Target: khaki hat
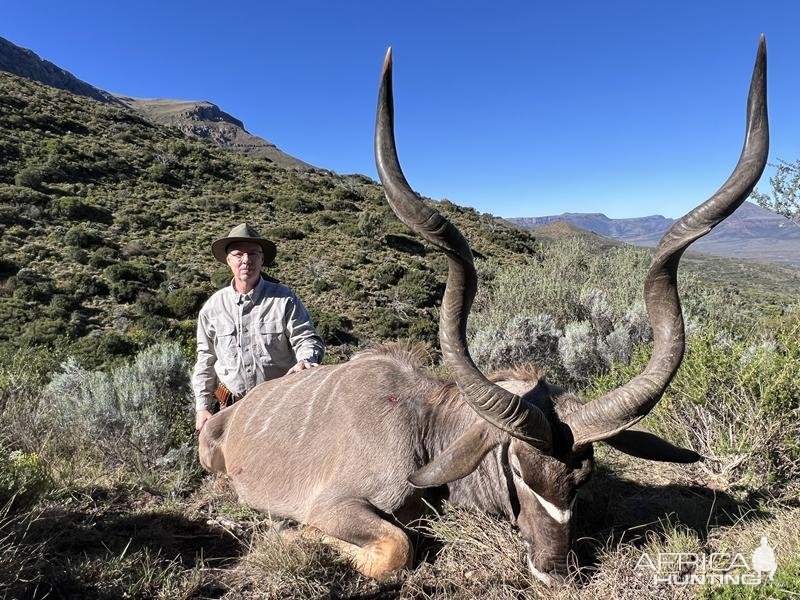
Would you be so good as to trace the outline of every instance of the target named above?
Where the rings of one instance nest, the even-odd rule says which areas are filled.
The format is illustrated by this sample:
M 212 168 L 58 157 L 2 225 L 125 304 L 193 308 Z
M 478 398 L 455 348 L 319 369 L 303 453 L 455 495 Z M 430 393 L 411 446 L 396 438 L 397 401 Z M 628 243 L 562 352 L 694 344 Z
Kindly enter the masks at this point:
M 243 223 L 233 228 L 227 237 L 221 238 L 213 242 L 211 247 L 214 257 L 221 263 L 226 264 L 227 248 L 230 244 L 237 242 L 252 242 L 260 245 L 264 253 L 264 265 L 270 264 L 275 257 L 276 253 L 276 247 L 273 242 L 262 237 L 256 230 L 246 223 Z

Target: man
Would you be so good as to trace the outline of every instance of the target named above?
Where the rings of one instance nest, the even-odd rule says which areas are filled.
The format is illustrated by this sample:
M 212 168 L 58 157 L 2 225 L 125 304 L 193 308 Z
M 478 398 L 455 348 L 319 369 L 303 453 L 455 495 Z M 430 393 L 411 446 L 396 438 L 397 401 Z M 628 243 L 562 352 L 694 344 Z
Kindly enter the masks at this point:
M 252 227 L 244 223 L 234 228 L 227 237 L 216 240 L 211 247 L 215 258 L 230 267 L 233 277 L 230 285 L 216 292 L 200 310 L 197 329 L 197 358 L 192 383 L 196 404 L 196 429 L 200 431 L 211 415 L 215 397 L 223 408 L 238 399 L 261 382 L 317 366 L 324 355 L 324 343 L 315 331 L 307 310 L 297 296 L 287 287 L 262 278 L 262 266 L 271 262 L 276 254 L 275 244 L 259 235 Z

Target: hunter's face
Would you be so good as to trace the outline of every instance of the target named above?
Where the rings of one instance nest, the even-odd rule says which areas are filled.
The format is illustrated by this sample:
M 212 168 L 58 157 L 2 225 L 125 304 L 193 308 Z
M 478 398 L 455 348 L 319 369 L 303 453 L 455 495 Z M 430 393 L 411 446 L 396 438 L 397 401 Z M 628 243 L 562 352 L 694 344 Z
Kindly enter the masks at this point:
M 231 270 L 234 280 L 242 284 L 248 284 L 251 288 L 257 282 L 260 275 L 263 264 L 263 252 L 260 245 L 252 242 L 236 242 L 227 247 L 227 263 Z

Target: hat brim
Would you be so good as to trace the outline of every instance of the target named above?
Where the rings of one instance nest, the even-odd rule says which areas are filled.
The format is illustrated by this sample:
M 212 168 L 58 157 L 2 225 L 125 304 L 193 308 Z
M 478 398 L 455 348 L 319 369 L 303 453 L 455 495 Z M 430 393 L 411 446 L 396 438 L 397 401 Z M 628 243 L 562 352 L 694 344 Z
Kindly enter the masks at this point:
M 237 242 L 245 242 L 254 243 L 260 245 L 264 253 L 264 258 L 263 265 L 267 265 L 271 264 L 275 257 L 277 252 L 276 245 L 271 241 L 263 238 L 243 237 L 227 237 L 216 240 L 212 244 L 212 254 L 220 263 L 227 264 L 227 247 L 231 244 Z

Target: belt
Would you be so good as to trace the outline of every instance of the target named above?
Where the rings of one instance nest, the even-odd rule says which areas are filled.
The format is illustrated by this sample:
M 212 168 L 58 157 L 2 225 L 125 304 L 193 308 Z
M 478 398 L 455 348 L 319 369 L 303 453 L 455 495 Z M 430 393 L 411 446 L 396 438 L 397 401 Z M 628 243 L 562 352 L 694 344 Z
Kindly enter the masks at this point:
M 220 410 L 230 406 L 242 397 L 234 395 L 223 383 L 219 383 L 215 391 L 214 396 L 218 402 Z

